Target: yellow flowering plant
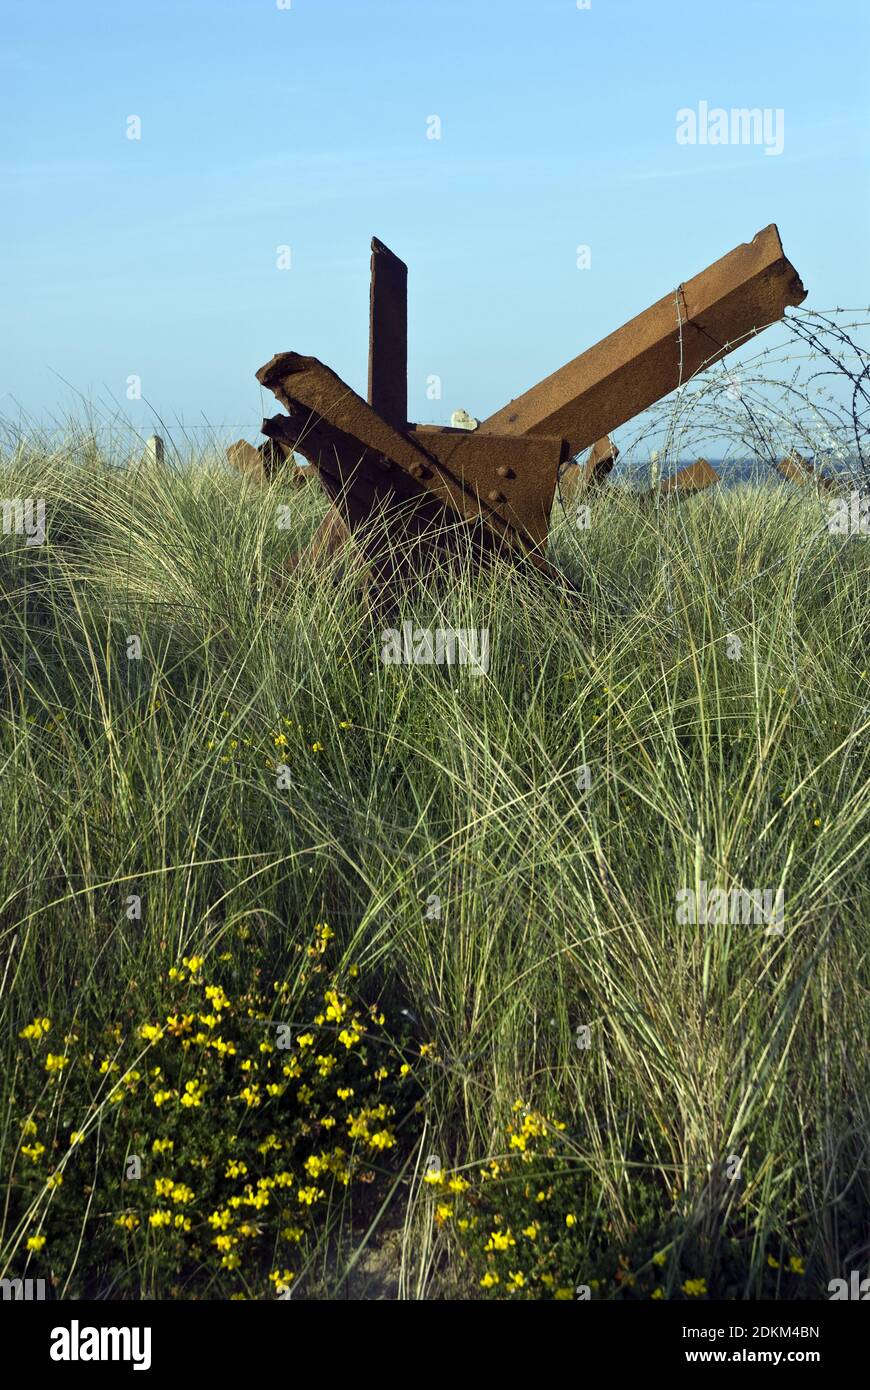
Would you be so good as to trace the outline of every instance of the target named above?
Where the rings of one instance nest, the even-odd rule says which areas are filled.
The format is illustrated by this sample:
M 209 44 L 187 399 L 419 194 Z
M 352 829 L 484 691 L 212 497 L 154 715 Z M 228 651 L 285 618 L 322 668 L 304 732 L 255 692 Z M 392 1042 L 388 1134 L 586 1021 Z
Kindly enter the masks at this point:
M 23 1234 L 13 1264 L 33 1277 L 44 1266 L 77 1298 L 111 1287 L 114 1296 L 269 1297 L 304 1285 L 303 1272 L 351 1188 L 360 1188 L 354 1211 L 373 1209 L 416 1131 L 419 1088 L 406 1058 L 415 1054 L 406 1029 L 391 1037 L 381 1005 L 363 1005 L 324 961 L 333 932 L 318 922 L 297 978 L 264 985 L 257 979 L 240 993 L 238 962 L 223 960 L 220 979 L 201 957 L 186 957 L 166 974 L 163 994 L 143 1017 L 144 1000 L 132 994 L 123 1020 L 57 1049 L 63 1028 L 43 1017 L 21 1026 L 16 1093 L 19 1137 L 6 1199 Z M 235 988 L 225 967 L 235 966 Z
M 484 1299 L 569 1300 L 701 1299 L 711 1296 L 704 1245 L 675 1210 L 663 1221 L 659 1194 L 638 1173 L 633 1177 L 639 1221 L 622 1233 L 596 1210 L 597 1196 L 571 1148 L 561 1140 L 567 1126 L 516 1100 L 504 1133 L 504 1153 L 456 1173 L 434 1165 L 421 1179 L 434 1226 L 449 1249 L 456 1270 L 454 1284 L 465 1296 Z M 713 1297 L 740 1298 L 748 1236 L 722 1241 Z M 788 1298 L 810 1297 L 804 1260 L 795 1253 L 785 1259 L 768 1263 L 788 1276 Z

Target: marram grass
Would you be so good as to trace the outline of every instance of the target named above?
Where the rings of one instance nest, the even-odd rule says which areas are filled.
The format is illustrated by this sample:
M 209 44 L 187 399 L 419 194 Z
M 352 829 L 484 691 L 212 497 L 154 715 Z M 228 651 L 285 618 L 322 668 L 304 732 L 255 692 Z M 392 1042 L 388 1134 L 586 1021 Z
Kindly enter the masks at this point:
M 407 593 L 390 617 L 375 609 L 339 562 L 291 577 L 282 566 L 324 510 L 316 490 L 257 490 L 206 456 L 185 470 L 112 468 L 95 448 L 4 458 L 2 495 L 46 499 L 46 545 L 0 540 L 3 1092 L 0 1277 L 48 1277 L 60 1296 L 518 1298 L 810 1298 L 867 1261 L 868 651 L 868 540 L 830 536 L 819 497 L 781 487 L 715 490 L 678 507 L 645 510 L 618 488 L 594 507 L 589 530 L 556 524 L 550 554 L 582 589 L 582 601 L 513 568 L 443 578 Z M 382 628 L 403 623 L 489 632 L 488 670 L 383 663 Z M 677 904 L 702 886 L 781 892 L 782 921 L 688 921 Z M 289 506 L 290 530 L 275 524 L 279 503 Z

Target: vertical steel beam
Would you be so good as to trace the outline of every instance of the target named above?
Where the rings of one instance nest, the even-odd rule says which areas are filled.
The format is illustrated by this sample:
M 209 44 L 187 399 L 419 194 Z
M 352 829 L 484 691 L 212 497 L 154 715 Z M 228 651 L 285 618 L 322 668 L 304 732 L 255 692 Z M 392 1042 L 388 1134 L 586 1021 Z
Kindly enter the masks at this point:
M 407 266 L 376 238 L 372 238 L 371 271 L 368 403 L 378 415 L 395 429 L 404 430 L 407 425 Z

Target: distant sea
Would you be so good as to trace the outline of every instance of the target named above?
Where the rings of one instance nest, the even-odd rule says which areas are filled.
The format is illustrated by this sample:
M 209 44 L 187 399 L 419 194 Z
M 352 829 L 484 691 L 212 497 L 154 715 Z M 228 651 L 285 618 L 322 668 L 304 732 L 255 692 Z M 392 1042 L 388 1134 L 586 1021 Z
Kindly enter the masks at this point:
M 726 487 L 747 484 L 763 485 L 768 484 L 776 485 L 787 482 L 772 465 L 756 460 L 718 459 L 704 455 L 705 459 L 719 474 L 722 485 Z M 649 476 L 649 463 L 645 466 L 636 462 L 622 466 L 618 462 L 610 476 L 612 479 L 643 486 L 647 484 Z M 817 464 L 823 474 L 833 477 L 841 474 L 846 477 L 858 475 L 857 461 L 833 462 L 827 458 Z M 690 457 L 668 466 L 662 474 L 662 481 L 672 474 L 696 461 L 696 457 Z

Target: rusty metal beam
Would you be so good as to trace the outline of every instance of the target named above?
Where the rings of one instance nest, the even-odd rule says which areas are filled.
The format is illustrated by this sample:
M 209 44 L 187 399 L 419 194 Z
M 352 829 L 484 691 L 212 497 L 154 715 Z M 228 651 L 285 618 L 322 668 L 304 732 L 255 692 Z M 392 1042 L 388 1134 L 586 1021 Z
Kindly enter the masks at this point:
M 561 470 L 558 483 L 558 496 L 564 508 L 570 508 L 579 498 L 599 489 L 603 486 L 618 457 L 619 450 L 608 435 L 597 441 L 584 460 L 571 460 Z
M 267 439 L 264 443 L 256 447 L 243 440 L 239 440 L 227 448 L 226 455 L 228 462 L 242 473 L 258 483 L 267 483 L 288 458 L 292 458 L 292 446 Z M 300 485 L 306 481 L 305 475 L 298 471 L 293 476 L 294 484 Z
M 408 430 L 408 437 L 418 443 L 437 460 L 440 466 L 487 515 L 495 515 L 516 531 L 527 544 L 541 546 L 545 545 L 559 467 L 566 455 L 564 440 L 544 436 L 508 437 L 463 429 L 418 425 Z
M 582 466 L 584 488 L 602 485 L 614 466 L 619 454 L 618 448 L 608 435 L 597 441 L 589 452 Z
M 377 493 L 401 491 L 407 499 L 424 491 L 469 522 L 486 521 L 502 540 L 523 550 L 538 543 L 541 525 L 539 515 L 548 511 L 565 445 L 561 439 L 536 438 L 507 441 L 475 432 L 436 428 L 410 429 L 404 434 L 393 428 L 333 372 L 316 359 L 288 352 L 277 356 L 257 372 L 257 379 L 272 391 L 288 411 L 288 417 L 275 417 L 267 423 L 272 438 L 295 436 L 294 447 L 318 466 L 331 493 L 356 483 L 362 505 L 365 491 L 378 482 Z M 342 437 L 330 440 L 329 431 Z
M 787 306 L 800 304 L 807 294 L 795 269 L 785 257 L 776 225 L 771 224 L 657 303 L 484 421 L 481 428 L 493 433 L 516 434 L 539 433 L 567 438 L 572 456 L 662 398 L 701 369 L 732 351 L 746 336 L 781 318 Z
M 371 264 L 368 402 L 383 419 L 400 431 L 407 426 L 407 287 L 408 267 L 375 237 L 371 244 Z
M 704 459 L 698 459 L 695 463 L 684 467 L 666 479 L 658 490 L 661 495 L 668 496 L 679 495 L 684 496 L 699 492 L 719 482 L 719 473 Z
M 815 470 L 812 462 L 794 451 L 778 462 L 776 466 L 779 473 L 787 481 L 800 485 L 815 483 L 824 490 L 829 491 L 835 488 L 835 481 L 825 474 L 820 473 Z
M 289 413 L 267 421 L 270 438 L 283 438 L 318 467 L 322 483 L 351 529 L 363 525 L 379 512 L 389 530 L 391 513 L 396 513 L 395 534 L 411 535 L 419 546 L 458 517 L 471 526 L 480 550 L 506 549 L 527 555 L 537 567 L 553 577 L 556 573 L 534 549 L 546 535 L 546 525 L 536 512 L 535 497 L 541 499 L 540 510 L 549 509 L 559 463 L 564 456 L 564 441 L 540 438 L 507 442 L 460 430 L 413 429 L 401 434 L 379 416 L 332 371 L 314 358 L 288 353 L 278 355 L 256 373 L 259 381 L 273 392 Z

